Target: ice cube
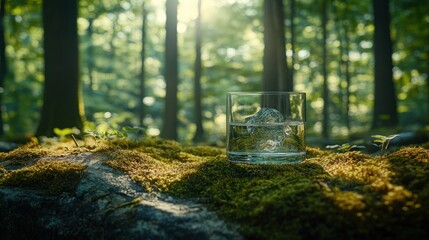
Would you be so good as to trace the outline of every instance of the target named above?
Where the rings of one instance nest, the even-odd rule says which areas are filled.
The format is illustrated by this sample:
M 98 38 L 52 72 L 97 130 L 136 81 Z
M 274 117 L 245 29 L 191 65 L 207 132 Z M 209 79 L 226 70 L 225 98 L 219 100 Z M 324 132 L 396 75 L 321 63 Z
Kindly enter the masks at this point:
M 275 109 L 271 108 L 261 108 L 257 113 L 250 117 L 246 119 L 247 124 L 252 124 L 271 123 L 280 123 L 284 122 L 284 119 L 282 113 Z
M 246 119 L 247 127 L 247 131 L 252 134 L 254 139 L 256 139 L 255 144 L 255 150 L 259 151 L 268 152 L 275 152 L 283 145 L 285 136 L 283 123 L 284 119 L 283 115 L 278 110 L 270 108 L 261 108 L 257 113 L 250 117 Z
M 258 150 L 261 150 L 269 152 L 276 152 L 276 151 L 281 144 L 282 142 L 278 140 L 274 140 L 270 139 L 266 140 L 267 139 L 262 139 L 257 142 L 256 146 Z

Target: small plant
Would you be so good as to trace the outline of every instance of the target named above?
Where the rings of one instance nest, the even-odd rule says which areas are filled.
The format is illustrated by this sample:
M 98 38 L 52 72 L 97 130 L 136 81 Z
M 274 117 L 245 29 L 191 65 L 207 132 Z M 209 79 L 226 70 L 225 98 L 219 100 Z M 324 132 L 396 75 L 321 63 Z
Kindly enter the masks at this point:
M 62 141 L 65 140 L 67 136 L 76 135 L 80 134 L 80 130 L 74 127 L 75 128 L 64 128 L 62 129 L 58 128 L 54 128 L 54 132 L 57 136 L 61 142 Z
M 394 135 L 385 136 L 383 135 L 374 135 L 370 136 L 374 139 L 373 141 L 375 146 L 380 147 L 380 149 L 383 155 L 385 155 L 389 146 L 390 143 L 392 139 L 396 138 L 398 135 L 396 134 Z
M 147 136 L 146 133 L 146 128 L 142 127 L 136 127 L 124 126 L 121 131 L 125 138 L 133 140 L 137 140 L 143 138 Z
M 331 149 L 336 149 L 341 152 L 346 152 L 351 151 L 357 149 L 361 149 L 365 148 L 365 146 L 353 145 L 352 145 L 349 143 L 344 143 L 346 144 L 338 145 L 330 145 L 326 146 L 326 148 Z
M 146 137 L 146 128 L 138 127 L 132 127 L 126 126 L 121 129 L 122 130 L 112 131 L 106 131 L 102 133 L 98 133 L 93 131 L 90 131 L 86 132 L 85 136 L 91 137 L 95 139 L 99 138 L 100 139 L 106 140 L 121 139 L 126 139 L 135 140 L 140 139 L 144 137 Z

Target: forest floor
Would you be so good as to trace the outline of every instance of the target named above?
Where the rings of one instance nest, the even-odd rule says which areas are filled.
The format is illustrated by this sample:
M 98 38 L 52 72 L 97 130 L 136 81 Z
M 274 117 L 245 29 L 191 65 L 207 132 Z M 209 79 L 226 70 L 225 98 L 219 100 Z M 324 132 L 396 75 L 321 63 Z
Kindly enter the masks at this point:
M 184 146 L 174 141 L 150 138 L 139 141 L 120 140 L 86 142 L 82 141 L 53 142 L 41 144 L 35 141 L 8 153 L 0 153 L 0 186 L 37 189 L 49 196 L 61 195 L 65 192 L 72 194 L 87 169 L 85 165 L 60 161 L 46 161 L 46 156 L 53 160 L 85 153 L 103 154 L 103 165 L 120 171 L 127 175 L 147 193 L 162 193 L 178 199 L 189 199 L 202 204 L 232 226 L 237 226 L 241 236 L 247 239 L 429 239 L 427 224 L 429 218 L 429 143 L 398 147 L 388 151 L 381 151 L 371 154 L 360 152 L 343 146 L 331 151 L 308 147 L 306 160 L 298 164 L 276 165 L 254 165 L 228 163 L 224 149 L 206 146 Z

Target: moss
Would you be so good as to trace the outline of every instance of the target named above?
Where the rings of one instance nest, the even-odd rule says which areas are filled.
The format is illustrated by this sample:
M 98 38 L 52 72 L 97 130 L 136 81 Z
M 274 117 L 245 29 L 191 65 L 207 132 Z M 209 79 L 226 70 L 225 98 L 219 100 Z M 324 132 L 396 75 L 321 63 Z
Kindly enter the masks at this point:
M 118 150 L 114 152 L 110 152 L 110 156 L 112 160 L 106 162 L 111 166 L 121 170 L 129 174 L 134 181 L 138 182 L 148 191 L 158 190 L 167 191 L 172 183 L 176 181 L 179 181 L 182 176 L 195 171 L 193 166 L 199 164 L 191 160 L 201 160 L 201 157 L 195 157 L 186 162 L 180 162 L 183 164 L 174 164 L 170 161 L 167 161 L 163 158 L 158 160 L 151 156 L 152 152 L 146 153 L 139 150 Z
M 333 153 L 313 148 L 307 148 L 308 159 L 301 164 L 276 166 L 266 165 L 241 165 L 228 162 L 224 153 L 210 148 L 196 147 L 182 147 L 172 142 L 153 142 L 145 146 L 137 147 L 131 150 L 121 150 L 111 155 L 110 165 L 123 170 L 148 190 L 156 189 L 178 196 L 197 199 L 205 203 L 227 220 L 240 225 L 240 230 L 246 238 L 257 239 L 344 239 L 369 238 L 373 239 L 406 238 L 406 232 L 410 232 L 416 239 L 429 235 L 423 225 L 429 218 L 429 195 L 427 159 L 428 150 L 420 148 L 406 148 L 385 157 L 374 157 L 357 152 Z M 417 172 L 418 178 L 410 177 Z
M 234 164 L 227 161 L 224 150 L 206 146 L 186 147 L 174 141 L 169 141 L 156 138 L 149 138 L 139 141 L 116 140 L 101 144 L 94 151 L 101 151 L 110 155 L 107 164 L 123 171 L 149 191 L 155 190 L 186 198 L 193 198 L 205 204 L 230 223 L 238 224 L 243 237 L 253 239 L 423 239 L 429 236 L 426 224 L 429 219 L 429 150 L 422 148 L 403 148 L 384 156 L 372 156 L 357 152 L 335 153 L 307 147 L 307 160 L 299 164 L 287 165 L 250 165 Z M 55 171 L 44 170 L 44 174 L 38 170 L 53 168 L 54 162 L 38 162 L 32 166 L 9 172 L 5 171 L 0 177 L 2 184 L 13 181 L 15 186 L 34 187 L 48 189 L 56 177 L 67 172 L 63 172 L 61 167 Z M 53 151 L 37 146 L 23 151 L 25 158 L 33 158 L 37 156 L 37 151 L 48 153 L 63 154 L 81 150 L 72 150 L 68 147 L 57 148 Z M 71 178 L 76 180 L 83 171 L 81 166 L 68 166 L 67 169 L 74 169 Z M 69 189 L 73 187 L 53 187 L 52 192 L 60 192 L 56 189 Z M 1 158 L 14 159 L 7 155 L 0 155 Z M 37 178 L 46 179 L 35 182 Z M 60 166 L 66 163 L 57 162 Z
M 307 145 L 306 150 L 306 157 L 309 158 L 324 156 L 331 154 L 331 152 L 327 151 L 320 150 L 319 148 L 309 147 Z
M 64 161 L 39 161 L 33 165 L 19 169 L 14 171 L 8 172 L 0 176 L 0 185 L 19 187 L 26 187 L 41 190 L 49 194 L 59 194 L 63 192 L 69 192 L 73 191 L 79 182 L 84 172 L 85 167 L 80 164 L 75 164 Z
M 0 153 L 0 162 L 4 161 L 8 161 L 12 164 L 17 165 L 25 165 L 31 163 L 36 159 L 45 156 L 47 156 L 49 151 L 45 149 L 43 149 L 39 146 L 31 144 L 32 145 L 29 144 L 22 146 L 8 153 Z
M 5 173 L 7 173 L 7 171 L 4 167 L 0 166 L 0 176 Z
M 417 204 L 422 212 L 429 212 L 429 150 L 419 147 L 414 148 L 408 148 L 402 149 L 388 156 L 389 166 L 391 170 L 395 175 L 393 182 L 405 188 L 413 195 L 417 196 L 414 202 Z
M 192 147 L 188 146 L 183 149 L 183 151 L 196 156 L 204 156 L 202 157 L 211 156 L 217 156 L 225 153 L 226 152 L 222 149 L 214 147 L 206 146 L 194 146 Z
M 49 141 L 40 145 L 36 138 L 28 143 L 10 152 L 6 153 L 0 153 L 0 162 L 7 162 L 7 164 L 22 166 L 30 165 L 35 163 L 37 159 L 48 156 L 51 157 L 59 156 L 67 154 L 74 154 L 91 151 L 90 149 L 83 147 L 76 147 L 75 143 L 71 140 L 72 139 L 60 142 L 56 141 Z M 102 143 L 96 148 L 93 148 L 92 151 L 99 151 L 102 149 L 107 149 L 106 144 Z M 84 147 L 84 143 L 79 143 Z

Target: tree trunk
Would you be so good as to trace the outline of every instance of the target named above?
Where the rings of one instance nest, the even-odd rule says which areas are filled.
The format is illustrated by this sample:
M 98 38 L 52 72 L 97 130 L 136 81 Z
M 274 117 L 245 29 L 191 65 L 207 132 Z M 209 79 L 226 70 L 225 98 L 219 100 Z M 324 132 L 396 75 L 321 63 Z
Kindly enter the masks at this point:
M 74 128 L 83 129 L 83 123 L 82 116 L 83 110 L 80 99 L 79 85 L 78 54 L 77 19 L 77 0 L 60 1 L 54 0 L 44 0 L 42 8 L 43 13 L 44 41 L 44 50 L 45 78 L 43 104 L 40 122 L 36 134 L 38 136 L 54 136 L 53 128 Z
M 375 28 L 374 33 L 374 64 L 375 62 L 374 71 L 374 92 L 374 107 L 372 128 L 389 127 L 395 127 L 398 121 L 397 116 L 397 103 L 393 78 L 393 74 L 392 70 L 393 66 L 392 59 L 392 43 L 390 35 L 390 25 L 389 2 L 388 0 L 372 0 L 373 5 L 374 23 Z
M 327 10 L 327 0 L 323 0 L 322 3 L 322 40 L 323 44 L 322 63 L 323 85 L 323 91 L 322 93 L 324 105 L 323 106 L 323 110 L 322 131 L 322 135 L 324 139 L 328 139 L 330 134 L 329 133 L 329 91 L 328 87 L 327 64 Z
M 177 101 L 178 77 L 178 59 L 177 36 L 177 14 L 178 0 L 166 0 L 166 31 L 165 64 L 166 95 L 165 104 L 165 112 L 163 126 L 162 137 L 168 139 L 177 140 L 178 135 L 177 133 L 178 121 L 177 117 L 178 105 Z
M 5 37 L 4 19 L 5 13 L 5 6 L 6 0 L 0 0 L 0 136 L 4 136 L 4 130 L 3 123 L 4 125 L 3 114 L 3 109 L 2 111 L 3 101 L 4 83 L 5 81 L 7 68 L 6 61 L 5 44 L 6 46 Z
M 345 109 L 344 114 L 346 127 L 350 132 L 350 119 L 349 115 L 350 109 L 350 89 L 351 83 L 350 62 L 349 57 L 350 49 L 350 45 L 349 28 L 346 26 L 344 26 L 344 30 L 345 52 L 346 56 L 347 56 L 344 62 L 345 69 L 344 69 L 346 81 L 346 88 L 345 86 L 346 92 L 344 98 Z
M 426 72 L 427 77 L 426 78 L 426 92 L 427 102 L 426 100 L 427 106 L 427 112 L 426 116 L 429 116 L 429 76 L 428 78 L 429 74 L 429 60 L 426 65 L 427 65 Z M 426 56 L 429 56 L 429 52 L 426 52 Z M 425 120 L 429 120 L 428 118 Z
M 264 37 L 263 76 L 263 91 L 293 91 L 293 84 L 291 80 L 286 60 L 285 37 L 284 23 L 283 4 L 282 0 L 264 0 Z
M 89 86 L 89 90 L 90 94 L 92 94 L 94 90 L 94 81 L 93 77 L 94 65 L 94 50 L 92 38 L 93 36 L 93 23 L 94 19 L 93 18 L 89 18 L 88 21 L 88 27 L 86 32 L 88 37 L 88 43 L 89 41 L 87 53 L 88 55 L 87 65 L 88 69 Z
M 143 3 L 142 10 L 142 18 L 141 39 L 141 62 L 140 77 L 140 81 L 139 102 L 139 123 L 142 128 L 144 126 L 145 108 L 143 101 L 143 100 L 145 96 L 145 62 L 146 54 L 145 50 L 146 38 L 146 27 L 147 15 L 144 1 Z
M 196 142 L 200 142 L 204 140 L 204 132 L 202 114 L 202 100 L 201 77 L 202 68 L 201 55 L 202 36 L 201 29 L 201 0 L 198 0 L 198 15 L 196 21 L 196 27 L 195 31 L 196 37 L 196 46 L 195 71 L 194 85 L 195 113 L 195 119 L 196 131 L 192 141 Z
M 295 10 L 296 12 L 295 4 L 295 0 L 290 0 L 290 30 L 291 34 L 290 32 L 291 39 L 290 37 L 291 45 L 291 50 L 292 54 L 291 58 L 290 75 L 290 80 L 292 87 L 291 91 L 293 91 L 294 75 L 295 55 Z
M 343 121 L 349 133 L 350 131 L 350 119 L 349 115 L 350 95 L 350 86 L 351 82 L 350 67 L 349 55 L 350 51 L 350 43 L 349 28 L 350 22 L 346 16 L 349 16 L 350 12 L 348 6 L 342 7 L 340 8 L 333 4 L 336 13 L 335 16 L 336 30 L 340 44 L 339 47 L 340 54 L 339 55 L 339 77 L 340 79 L 339 84 L 340 94 L 339 98 L 341 102 L 341 107 L 340 105 L 341 113 L 341 118 Z

